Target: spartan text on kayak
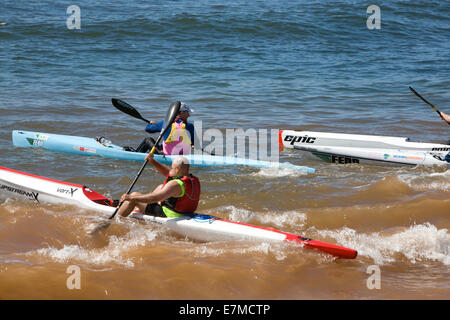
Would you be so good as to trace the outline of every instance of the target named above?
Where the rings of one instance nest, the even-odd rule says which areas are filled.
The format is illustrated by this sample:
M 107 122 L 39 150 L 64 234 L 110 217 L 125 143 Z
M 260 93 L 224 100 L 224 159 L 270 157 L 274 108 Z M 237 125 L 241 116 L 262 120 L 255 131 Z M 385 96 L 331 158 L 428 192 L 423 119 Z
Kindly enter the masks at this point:
M 32 200 L 36 200 L 34 201 L 39 202 L 38 198 L 39 194 L 40 193 L 34 192 L 30 192 L 23 190 L 10 186 L 2 184 L 1 186 L 0 184 L 0 190 L 7 190 L 7 191 L 12 193 L 16 193 L 20 195 L 23 195 L 31 199 Z

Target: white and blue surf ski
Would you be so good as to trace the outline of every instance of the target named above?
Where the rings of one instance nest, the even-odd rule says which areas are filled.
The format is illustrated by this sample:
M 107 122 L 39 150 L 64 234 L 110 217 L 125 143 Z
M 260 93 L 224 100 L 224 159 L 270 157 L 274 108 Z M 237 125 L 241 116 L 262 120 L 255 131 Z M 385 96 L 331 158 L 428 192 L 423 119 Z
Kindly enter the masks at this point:
M 113 144 L 106 146 L 102 144 L 93 138 L 27 131 L 17 130 L 13 130 L 12 135 L 13 145 L 17 147 L 32 147 L 43 148 L 48 150 L 86 156 L 102 156 L 102 157 L 122 160 L 145 161 L 146 153 L 142 153 L 129 151 L 125 151 L 123 147 Z M 199 167 L 222 166 L 246 166 L 258 168 L 289 168 L 303 171 L 309 173 L 314 173 L 316 169 L 304 166 L 299 166 L 286 162 L 281 163 L 244 158 L 198 154 L 184 155 L 190 162 L 190 165 Z M 161 163 L 170 165 L 177 156 L 154 155 L 154 159 Z

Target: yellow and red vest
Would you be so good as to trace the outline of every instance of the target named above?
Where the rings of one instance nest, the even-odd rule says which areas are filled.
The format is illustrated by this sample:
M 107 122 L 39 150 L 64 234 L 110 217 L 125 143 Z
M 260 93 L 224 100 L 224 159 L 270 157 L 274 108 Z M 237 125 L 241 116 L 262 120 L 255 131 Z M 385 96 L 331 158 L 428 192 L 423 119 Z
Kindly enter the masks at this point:
M 200 182 L 198 178 L 190 174 L 189 176 L 177 177 L 168 176 L 165 181 L 164 185 L 171 181 L 176 181 L 180 186 L 183 192 L 177 197 L 172 197 L 165 200 L 160 203 L 164 212 L 168 217 L 177 217 L 182 216 L 186 214 L 194 213 L 198 206 L 201 191 Z

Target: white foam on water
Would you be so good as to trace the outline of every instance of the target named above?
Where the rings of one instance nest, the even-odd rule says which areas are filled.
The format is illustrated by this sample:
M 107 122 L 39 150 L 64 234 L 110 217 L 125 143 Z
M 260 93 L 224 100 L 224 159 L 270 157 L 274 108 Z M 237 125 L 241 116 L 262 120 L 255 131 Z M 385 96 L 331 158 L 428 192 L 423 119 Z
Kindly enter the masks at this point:
M 8 198 L 3 201 L 5 202 L 0 203 L 0 207 L 2 207 L 7 211 L 10 213 L 14 214 L 15 213 L 22 208 L 16 204 L 19 202 L 16 199 Z
M 450 191 L 450 169 L 443 172 L 431 172 L 433 173 L 424 172 L 417 174 L 408 173 L 406 174 L 399 174 L 398 176 L 399 180 L 405 183 L 414 190 L 424 191 L 429 190 L 433 190 Z
M 429 223 L 424 224 L 414 225 L 391 234 L 384 235 L 378 232 L 368 234 L 364 233 L 358 233 L 354 230 L 349 228 L 343 228 L 339 230 L 332 231 L 328 230 L 317 230 L 319 235 L 336 239 L 338 244 L 357 250 L 359 257 L 368 257 L 374 260 L 375 264 L 382 265 L 395 262 L 399 255 L 409 260 L 410 263 L 414 264 L 427 261 L 437 261 L 450 266 L 450 235 L 447 229 L 438 229 L 433 225 Z
M 215 257 L 231 255 L 245 255 L 261 253 L 265 255 L 273 255 L 277 261 L 282 261 L 286 259 L 288 255 L 286 251 L 280 246 L 284 245 L 287 246 L 286 244 L 278 243 L 272 243 L 264 242 L 255 244 L 251 242 L 246 241 L 236 242 L 229 242 L 225 248 L 222 241 L 219 247 L 218 244 L 220 243 L 208 243 L 197 246 L 193 248 L 189 248 L 188 250 L 191 251 L 194 256 L 199 257 Z
M 238 208 L 234 206 L 226 206 L 221 208 L 222 209 L 226 211 L 231 211 L 229 214 L 229 219 L 232 221 L 246 223 L 253 219 L 256 215 L 256 214 L 248 210 L 242 208 Z
M 270 224 L 274 224 L 278 228 L 283 228 L 295 226 L 296 228 L 304 226 L 307 220 L 307 214 L 295 211 L 287 211 L 279 213 L 277 212 L 260 212 L 256 213 L 242 208 L 238 208 L 234 206 L 226 206 L 220 209 L 229 212 L 229 220 L 244 223 L 248 223 L 252 220 L 256 220 L 265 225 Z
M 301 168 L 293 166 L 285 166 L 281 164 L 280 166 L 269 167 L 267 168 L 262 168 L 257 172 L 252 173 L 251 176 L 260 177 L 270 178 L 279 177 L 287 177 L 285 176 L 293 177 L 297 177 L 306 175 L 311 174 L 305 170 L 302 170 Z
M 99 266 L 114 263 L 129 268 L 133 268 L 135 264 L 132 258 L 125 258 L 124 255 L 125 254 L 132 249 L 141 246 L 145 246 L 147 242 L 153 241 L 159 232 L 154 230 L 150 230 L 145 228 L 134 228 L 123 237 L 111 236 L 109 238 L 108 246 L 101 248 L 86 248 L 79 245 L 65 245 L 61 248 L 51 247 L 37 249 L 27 253 L 27 255 L 36 255 L 47 257 L 57 262 L 63 263 L 80 262 Z
M 307 215 L 303 213 L 295 211 L 288 211 L 280 213 L 259 213 L 256 217 L 261 223 L 266 224 L 270 223 L 275 225 L 279 228 L 283 228 L 291 226 L 295 226 L 296 228 L 301 227 L 305 225 L 307 219 Z
M 39 255 L 48 257 L 57 262 L 63 263 L 67 263 L 74 260 L 97 265 L 104 265 L 108 263 L 115 263 L 130 268 L 134 267 L 134 262 L 130 259 L 125 259 L 121 257 L 122 249 L 114 248 L 107 250 L 89 250 L 76 245 L 64 245 L 64 247 L 60 249 L 52 247 L 39 249 L 35 252 Z

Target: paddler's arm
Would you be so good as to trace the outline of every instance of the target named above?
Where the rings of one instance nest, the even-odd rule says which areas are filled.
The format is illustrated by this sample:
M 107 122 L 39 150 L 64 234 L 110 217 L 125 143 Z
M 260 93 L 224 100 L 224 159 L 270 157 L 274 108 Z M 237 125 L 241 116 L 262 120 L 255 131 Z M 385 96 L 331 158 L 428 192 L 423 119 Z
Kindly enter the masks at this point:
M 196 135 L 195 129 L 193 124 L 188 122 L 186 128 L 189 133 L 189 135 L 191 142 L 191 146 L 194 147 L 195 140 L 196 141 L 198 141 L 198 137 Z
M 153 165 L 158 172 L 165 177 L 166 177 L 169 175 L 170 167 L 160 163 L 154 159 L 154 155 L 153 153 L 149 153 L 146 157 L 146 159 L 149 163 Z
M 163 127 L 164 120 L 162 120 L 158 122 L 151 121 L 150 123 L 146 125 L 145 130 L 146 132 L 151 133 L 162 132 L 160 131 L 164 128 Z
M 182 190 L 180 185 L 175 181 L 170 181 L 165 185 L 159 188 L 155 189 L 152 193 L 146 194 L 135 193 L 129 194 L 124 194 L 121 199 L 121 201 L 131 201 L 145 203 L 154 203 L 165 200 L 171 197 L 177 197 L 182 194 Z
M 440 113 L 442 117 L 446 122 L 450 124 L 450 115 L 447 114 L 443 112 L 440 112 Z

